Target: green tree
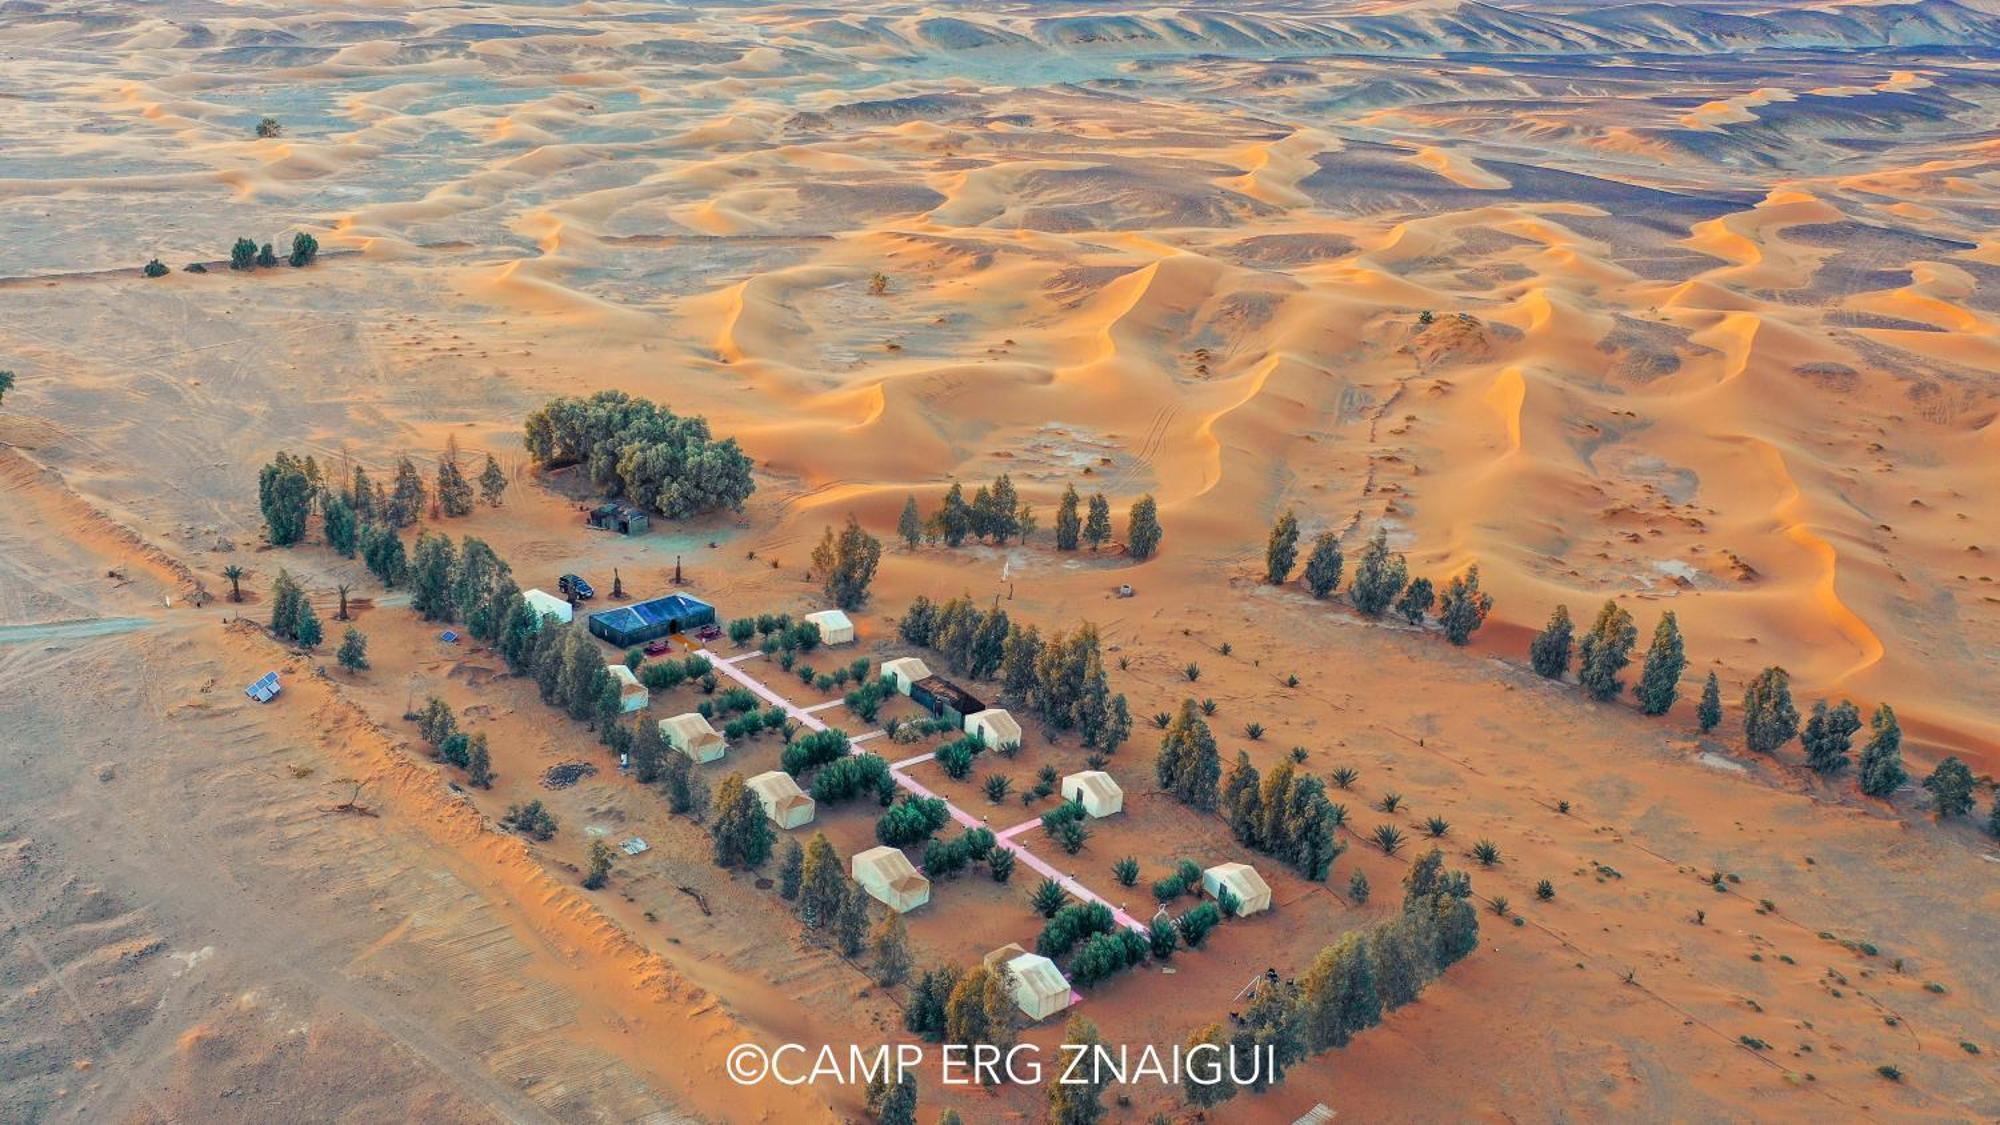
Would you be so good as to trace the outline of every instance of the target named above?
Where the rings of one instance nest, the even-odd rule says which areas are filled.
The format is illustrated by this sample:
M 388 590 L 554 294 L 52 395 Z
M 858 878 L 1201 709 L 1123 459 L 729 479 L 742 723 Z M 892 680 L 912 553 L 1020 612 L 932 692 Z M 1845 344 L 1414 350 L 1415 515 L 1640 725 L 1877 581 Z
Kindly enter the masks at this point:
M 270 631 L 282 640 L 296 637 L 301 610 L 305 605 L 305 599 L 302 591 L 286 569 L 281 568 L 272 588 L 271 616 L 269 622 Z
M 1439 604 L 1438 617 L 1447 638 L 1452 644 L 1460 646 L 1468 644 L 1473 633 L 1483 626 L 1493 607 L 1493 598 L 1480 588 L 1479 567 L 1475 562 L 1465 573 L 1454 577 L 1448 582 Z
M 1395 610 L 1411 625 L 1421 625 L 1436 600 L 1433 586 L 1429 579 L 1420 577 L 1408 583 L 1395 603 Z
M 440 509 L 445 516 L 455 518 L 469 515 L 474 507 L 474 488 L 458 464 L 459 450 L 454 436 L 448 436 L 446 445 L 437 467 L 435 493 Z
M 1192 1033 L 1185 1045 L 1184 1056 L 1189 1062 L 1182 1069 L 1182 1085 L 1184 1097 L 1192 1105 L 1204 1111 L 1237 1096 L 1238 1088 L 1230 1078 L 1229 1068 L 1231 1045 L 1220 1024 L 1212 1023 Z
M 456 605 L 452 596 L 452 581 L 458 562 L 457 553 L 449 536 L 423 531 L 418 536 L 410 563 L 411 608 L 426 621 L 452 621 L 456 615 Z
M 588 852 L 588 870 L 582 884 L 587 889 L 594 890 L 602 888 L 607 882 L 613 863 L 613 849 L 603 838 L 592 839 Z
M 1316 1052 L 1345 1046 L 1354 1035 L 1378 1024 L 1383 1010 L 1365 935 L 1351 931 L 1320 952 L 1299 982 L 1301 1030 L 1309 1049 Z
M 965 1045 L 988 1043 L 1004 1047 L 1012 1043 L 1013 1000 L 1001 972 L 981 964 L 959 978 L 946 1001 L 944 1038 L 946 1042 Z
M 907 976 L 911 966 L 907 930 L 900 913 L 889 909 L 870 931 L 868 943 L 871 965 L 871 974 L 878 984 L 887 987 L 901 983 Z
M 1859 785 L 1864 794 L 1879 798 L 1887 798 L 1908 780 L 1900 752 L 1902 736 L 1899 723 L 1891 707 L 1884 703 L 1878 706 L 1871 719 L 1871 737 L 1859 755 Z
M 1578 649 L 1578 680 L 1592 698 L 1602 702 L 1616 698 L 1625 689 L 1620 675 L 1630 661 L 1631 652 L 1637 640 L 1637 629 L 1629 613 L 1612 600 L 1607 600 L 1590 631 L 1582 640 Z
M 1155 764 L 1158 783 L 1185 805 L 1204 811 L 1212 811 L 1217 805 L 1219 783 L 1222 771 L 1217 745 L 1210 729 L 1200 716 L 1194 700 L 1186 698 L 1166 731 Z
M 760 867 L 769 857 L 774 843 L 774 832 L 756 795 L 749 789 L 740 773 L 732 773 L 723 779 L 715 794 L 716 814 L 711 828 L 716 866 L 752 868 Z
M 278 263 L 272 243 L 266 242 L 261 246 L 254 263 L 261 268 L 275 267 Z
M 1782 667 L 1772 666 L 1760 673 L 1746 688 L 1743 704 L 1744 715 L 1743 722 L 1746 745 L 1753 751 L 1765 754 L 1774 753 L 1797 734 L 1799 729 L 1799 716 L 1791 696 L 1788 673 Z
M 1560 680 L 1567 674 L 1571 659 L 1573 643 L 1573 625 L 1566 605 L 1558 605 L 1552 613 L 1546 626 L 1531 642 L 1530 663 L 1536 673 L 1546 678 Z
M 1044 878 L 1030 895 L 1030 906 L 1044 918 L 1051 918 L 1066 904 L 1067 896 L 1060 884 L 1053 879 Z
M 801 882 L 797 903 L 799 918 L 808 931 L 828 936 L 838 917 L 844 898 L 846 877 L 842 871 L 839 857 L 823 832 L 816 832 L 806 846 L 801 871 Z
M 294 236 L 291 252 L 288 258 L 289 265 L 295 268 L 303 267 L 312 263 L 316 257 L 319 248 L 316 238 L 309 233 L 299 232 Z
M 509 482 L 505 473 L 495 458 L 489 453 L 486 457 L 485 464 L 478 481 L 482 501 L 489 506 L 497 507 L 502 505 L 504 494 Z
M 936 512 L 932 515 L 928 530 L 948 547 L 957 548 L 974 529 L 973 511 L 964 499 L 962 484 L 955 481 L 948 490 Z
M 1720 723 L 1723 716 L 1718 676 L 1712 671 L 1707 674 L 1697 715 L 1701 733 L 1706 734 L 1712 732 Z
M 904 542 L 907 550 L 915 551 L 921 541 L 923 534 L 923 521 L 914 494 L 907 497 L 898 520 L 898 535 Z
M 14 388 L 16 381 L 16 373 L 10 370 L 0 370 L 0 402 L 4 401 L 5 395 Z
M 1815 704 L 1801 734 L 1809 768 L 1823 774 L 1834 774 L 1846 768 L 1853 737 L 1862 727 L 1859 709 L 1850 701 L 1844 700 L 1836 706 L 1830 708 L 1825 700 L 1819 700 Z
M 1151 494 L 1143 496 L 1132 505 L 1128 515 L 1127 551 L 1129 556 L 1138 560 L 1150 559 L 1156 552 L 1162 537 L 1162 531 L 1158 518 L 1157 505 Z
M 1974 806 L 1975 779 L 1969 768 L 1955 755 L 1943 760 L 1923 782 L 1923 787 L 1931 792 L 1936 813 L 1942 818 L 1962 816 L 1971 811 Z
M 230 256 L 230 269 L 242 271 L 255 268 L 258 246 L 253 240 L 245 237 L 239 237 L 232 246 Z
M 869 587 L 878 568 L 881 552 L 881 543 L 863 529 L 851 513 L 844 528 L 834 542 L 830 567 L 823 572 L 824 589 L 828 598 L 844 610 L 858 610 L 867 600 Z
M 494 778 L 491 766 L 490 754 L 485 734 L 481 732 L 471 736 L 468 748 L 466 771 L 468 783 L 476 787 L 484 789 L 491 788 Z
M 1094 493 L 1088 501 L 1086 518 L 1082 531 L 1082 540 L 1095 552 L 1111 539 L 1112 531 L 1109 503 L 1103 493 Z
M 1293 511 L 1289 509 L 1278 517 L 1270 531 L 1267 543 L 1266 560 L 1266 582 L 1273 585 L 1282 585 L 1288 580 L 1296 560 L 1299 535 L 1299 524 Z
M 242 566 L 233 563 L 223 568 L 223 577 L 231 583 L 231 589 L 230 600 L 235 603 L 241 603 L 242 599 L 240 585 L 242 578 L 246 576 L 247 572 Z
M 383 517 L 391 527 L 400 528 L 411 526 L 422 516 L 426 503 L 425 487 L 413 462 L 407 456 L 398 459 L 393 485 Z
M 803 879 L 804 851 L 795 838 L 787 837 L 780 853 L 779 876 L 778 880 L 781 897 L 787 901 L 796 901 L 799 896 Z
M 862 886 L 850 879 L 843 881 L 843 894 L 834 929 L 839 949 L 844 957 L 858 958 L 865 950 L 870 927 L 868 909 L 870 897 Z
M 1362 551 L 1357 564 L 1354 581 L 1349 596 L 1358 611 L 1369 617 L 1378 617 L 1391 606 L 1407 582 L 1407 564 L 1402 555 L 1391 553 L 1387 547 L 1387 528 L 1379 528 Z
M 906 1070 L 899 1073 L 897 1084 L 886 1089 L 875 1111 L 877 1125 L 917 1125 L 918 1090 L 915 1076 Z
M 282 133 L 282 125 L 273 117 L 266 116 L 260 119 L 255 129 L 255 135 L 261 139 L 270 139 L 279 137 Z
M 1054 532 L 1057 550 L 1077 551 L 1081 538 L 1082 518 L 1080 513 L 1081 499 L 1073 483 L 1067 485 L 1058 505 L 1054 526 Z
M 1052 1068 L 1054 1072 L 1047 1086 L 1049 1112 L 1048 1119 L 1051 1125 L 1096 1125 L 1106 1114 L 1100 1097 L 1110 1080 L 1099 1073 L 1100 1068 L 1091 1065 L 1079 1066 L 1068 1082 L 1064 1079 L 1068 1061 L 1076 1052 L 1093 1058 L 1103 1040 L 1097 1026 L 1084 1015 L 1071 1015 L 1066 1025 L 1061 1056 L 1065 1065 Z
M 1665 714 L 1677 699 L 1679 681 L 1687 666 L 1682 637 L 1678 629 L 1675 612 L 1669 610 L 1664 612 L 1649 645 L 1638 682 L 1634 690 L 1641 713 L 1655 716 Z
M 305 536 L 314 489 L 301 461 L 281 450 L 259 473 L 259 500 L 266 527 L 267 537 L 273 546 L 284 547 L 297 543 Z
M 142 268 L 142 275 L 149 279 L 155 279 L 166 276 L 170 272 L 169 268 L 158 258 L 152 258 Z
M 1304 570 L 1304 579 L 1308 589 L 1315 599 L 1324 599 L 1334 591 L 1340 580 L 1344 564 L 1337 534 L 1329 529 L 1316 536 Z
M 352 508 L 346 500 L 337 494 L 327 493 L 322 499 L 323 533 L 329 547 L 342 557 L 353 558 L 357 551 L 359 527 Z
M 367 669 L 369 665 L 366 655 L 367 642 L 365 635 L 353 627 L 348 627 L 345 632 L 337 653 L 337 663 L 351 673 Z

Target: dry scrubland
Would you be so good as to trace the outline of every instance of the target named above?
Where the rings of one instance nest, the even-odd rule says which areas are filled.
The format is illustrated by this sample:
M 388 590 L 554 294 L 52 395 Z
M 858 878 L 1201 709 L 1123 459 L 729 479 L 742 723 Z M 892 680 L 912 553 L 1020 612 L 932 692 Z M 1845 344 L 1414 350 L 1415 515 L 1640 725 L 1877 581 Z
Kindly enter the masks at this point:
M 1222 926 L 1204 950 L 1091 990 L 1082 1008 L 1115 1040 L 1178 1042 L 1267 964 L 1293 974 L 1339 933 L 1393 913 L 1404 863 L 1364 842 L 1378 824 L 1450 820 L 1446 853 L 1525 924 L 1482 913 L 1481 948 L 1384 1025 L 1222 1116 L 1286 1121 L 1320 1100 L 1357 1119 L 1965 1119 L 2000 1115 L 1995 862 L 1973 823 L 1933 823 L 1916 791 L 1882 802 L 1740 746 L 1733 709 L 1750 674 L 1782 663 L 1799 695 L 1895 705 L 1918 776 L 1947 754 L 2000 770 L 2000 504 L 1996 504 L 2000 20 L 1986 4 L 1501 9 L 1469 4 L 1267 4 L 1234 10 L 717 7 L 230 8 L 108 2 L 0 5 L 0 367 L 18 375 L 0 410 L 0 1109 L 6 1120 L 603 1119 L 817 1120 L 859 1114 L 855 1092 L 735 1091 L 720 1076 L 729 1043 L 895 1034 L 896 998 L 798 937 L 774 893 L 709 863 L 706 833 L 611 771 L 553 795 L 533 783 L 546 766 L 603 752 L 486 652 L 444 646 L 354 561 L 260 546 L 255 471 L 279 448 L 386 470 L 398 454 L 495 453 L 514 480 L 506 504 L 447 524 L 492 543 L 528 587 L 570 570 L 658 593 L 677 555 L 723 615 L 818 608 L 803 568 L 822 528 L 853 513 L 886 541 L 904 501 L 1008 471 L 1046 529 L 1025 547 L 886 551 L 858 654 L 900 655 L 892 621 L 914 597 L 971 593 L 1045 629 L 1096 621 L 1139 727 L 1111 764 L 1129 799 L 1073 862 L 1114 899 L 1113 860 L 1142 860 L 1136 908 L 1173 859 L 1257 858 L 1151 786 L 1152 714 L 1207 695 L 1224 756 L 1358 769 L 1344 854 L 1323 886 L 1262 860 L 1277 910 Z M 520 452 L 520 419 L 550 397 L 613 387 L 705 416 L 757 462 L 748 508 L 627 540 L 581 531 L 572 482 L 542 480 Z M 1264 530 L 1285 507 L 1356 548 L 1378 526 L 1435 582 L 1476 561 L 1498 608 L 1468 650 L 1261 582 Z M 1675 610 L 1693 662 L 1676 710 L 1653 720 L 1532 676 L 1526 641 L 1559 601 L 1584 624 L 1607 596 L 1650 626 Z M 247 568 L 248 619 L 285 565 L 329 618 L 338 583 L 354 586 L 374 668 L 321 676 L 220 603 L 187 605 Z M 909 926 L 921 960 L 960 960 L 1035 932 L 1025 871 L 1001 889 L 976 872 L 942 884 Z M 1150 562 L 1049 549 L 1055 498 L 1066 484 L 1159 499 L 1167 540 Z M 498 785 L 454 793 L 400 715 L 434 693 L 491 738 Z M 303 228 L 324 247 L 312 268 L 188 274 L 243 234 L 284 247 Z M 655 842 L 594 894 L 576 889 L 590 824 Z M 564 829 L 546 845 L 496 832 L 490 819 L 529 795 L 546 797 Z M 1041 1114 L 1038 1090 L 940 1099 L 974 1122 Z M 1713 737 L 1695 735 L 1692 694 L 1713 668 L 1733 713 Z M 869 841 L 871 817 L 854 805 L 821 818 L 843 853 Z M 1084 756 L 1031 730 L 1014 777 Z M 259 709 L 239 689 L 275 666 L 288 692 Z M 774 740 L 707 772 L 774 765 Z M 354 778 L 378 818 L 335 814 Z M 984 816 L 975 786 L 920 774 Z M 1143 1090 L 1119 1122 L 1174 1108 Z M 1358 868 L 1377 892 L 1361 907 L 1342 893 Z M 1485 837 L 1503 857 L 1486 869 L 1464 854 Z

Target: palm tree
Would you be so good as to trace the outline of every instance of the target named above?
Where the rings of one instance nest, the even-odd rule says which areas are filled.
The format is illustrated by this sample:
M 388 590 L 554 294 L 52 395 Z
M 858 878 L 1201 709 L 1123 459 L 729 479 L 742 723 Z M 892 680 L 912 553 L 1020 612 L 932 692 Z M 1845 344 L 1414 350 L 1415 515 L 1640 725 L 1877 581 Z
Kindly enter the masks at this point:
M 1402 834 L 1394 825 L 1378 825 L 1373 834 L 1374 842 L 1388 855 L 1393 856 L 1400 848 L 1405 840 Z
M 232 583 L 231 601 L 240 603 L 242 599 L 240 588 L 240 581 L 247 573 L 240 565 L 232 564 L 223 569 L 223 576 Z

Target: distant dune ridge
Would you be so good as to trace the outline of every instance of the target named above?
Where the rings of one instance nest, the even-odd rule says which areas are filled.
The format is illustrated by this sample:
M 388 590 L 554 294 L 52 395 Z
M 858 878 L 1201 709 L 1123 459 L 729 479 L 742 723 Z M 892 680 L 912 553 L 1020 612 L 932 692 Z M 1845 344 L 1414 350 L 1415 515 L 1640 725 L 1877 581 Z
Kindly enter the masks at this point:
M 1364 0 L 1213 5 L 740 3 L 445 6 L 0 2 L 0 368 L 19 373 L 0 410 L 0 489 L 21 498 L 0 536 L 0 627 L 89 615 L 89 597 L 49 573 L 103 574 L 96 555 L 121 555 L 179 600 L 234 560 L 266 573 L 249 481 L 276 448 L 379 465 L 456 440 L 504 459 L 524 513 L 512 559 L 548 570 L 575 548 L 562 498 L 530 500 L 518 420 L 551 396 L 617 388 L 708 419 L 756 460 L 759 489 L 743 519 L 669 541 L 727 595 L 793 579 L 823 527 L 854 513 L 887 541 L 904 501 L 1008 472 L 1047 530 L 1064 486 L 1161 504 L 1162 554 L 1141 566 L 1026 551 L 884 561 L 885 583 L 946 582 L 1140 591 L 1101 610 L 1164 643 L 1176 605 L 1244 607 L 1241 647 L 1306 643 L 1271 623 L 1327 614 L 1300 594 L 1258 589 L 1266 530 L 1283 509 L 1355 550 L 1379 527 L 1438 586 L 1473 563 L 1498 604 L 1473 653 L 1514 665 L 1558 603 L 1585 627 L 1608 597 L 1623 600 L 1644 636 L 1672 609 L 1692 659 L 1677 709 L 1646 736 L 1692 758 L 1691 701 L 1712 669 L 1733 715 L 1745 681 L 1770 664 L 1787 667 L 1802 711 L 1824 696 L 1894 704 L 1918 772 L 1948 753 L 2000 773 L 2000 26 L 1996 0 L 1590 4 Z M 598 1053 L 536 1071 L 601 1067 L 608 1087 L 555 1109 L 640 1116 L 660 1097 L 719 1113 L 719 1051 L 742 1014 L 718 1007 L 740 965 L 697 979 L 624 941 L 491 839 L 503 873 L 461 862 L 454 876 L 542 897 L 508 925 L 554 980 L 577 976 L 576 953 L 526 940 L 546 917 L 573 927 L 555 939 L 625 965 L 602 984 L 693 1001 L 700 1058 L 666 1084 L 611 1007 L 584 1009 Z M 305 229 L 327 249 L 311 269 L 224 269 L 237 236 L 284 246 Z M 352 767 L 393 779 L 387 740 L 318 685 L 297 695 L 358 732 Z M 1503 684 L 1534 722 L 1559 713 L 1517 669 L 1477 662 L 1451 676 Z M 1714 1102 L 1643 1108 L 1604 1093 L 1599 1115 L 1723 1116 Z M 1609 1032 L 1585 1032 L 1549 1071 L 1594 1072 Z M 255 675 L 257 650 L 233 635 L 202 675 Z M 1993 1101 L 1936 1076 L 1944 1111 L 1989 1113 Z M 1872 863 L 1878 841 L 1857 810 L 1841 838 Z M 1761 791 L 1720 801 L 1729 818 L 1763 810 Z M 759 552 L 753 577 L 724 572 L 738 545 Z M 854 1001 L 822 973 L 811 984 L 829 1007 Z M 489 1090 L 483 1109 L 528 1096 Z

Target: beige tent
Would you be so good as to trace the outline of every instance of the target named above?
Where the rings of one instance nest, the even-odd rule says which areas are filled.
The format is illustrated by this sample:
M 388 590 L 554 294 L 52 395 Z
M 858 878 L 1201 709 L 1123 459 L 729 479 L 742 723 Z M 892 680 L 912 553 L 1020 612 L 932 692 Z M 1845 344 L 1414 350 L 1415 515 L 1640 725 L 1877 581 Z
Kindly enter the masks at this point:
M 1100 770 L 1089 770 L 1067 775 L 1062 779 L 1061 790 L 1064 799 L 1082 804 L 1087 814 L 1093 818 L 1109 816 L 1122 811 L 1122 790 L 1108 774 Z
M 723 757 L 727 747 L 726 739 L 715 730 L 706 718 L 698 713 L 686 713 L 658 722 L 658 728 L 663 738 L 675 749 L 686 755 L 698 764 L 715 761 Z
M 1011 943 L 986 955 L 983 961 L 987 968 L 1005 973 L 1008 989 L 1013 999 L 1030 1021 L 1039 1021 L 1059 1013 L 1069 1007 L 1075 997 L 1070 984 L 1053 961 L 1046 957 L 1027 952 L 1019 945 Z
M 902 694 L 909 695 L 913 684 L 930 677 L 932 673 L 921 659 L 914 657 L 905 657 L 885 662 L 881 667 L 882 676 L 892 682 L 896 690 Z
M 539 589 L 526 590 L 522 595 L 528 609 L 532 611 L 538 623 L 544 617 L 552 616 L 562 623 L 570 623 L 573 619 L 573 608 L 567 601 Z
M 842 645 L 854 643 L 856 636 L 854 626 L 846 613 L 838 609 L 830 609 L 805 615 L 803 620 L 816 626 L 819 630 L 821 643 L 829 646 Z
M 1021 727 L 1006 710 L 999 708 L 989 708 L 967 717 L 965 724 L 966 731 L 979 737 L 988 749 L 997 750 L 1009 744 L 1018 746 L 1022 739 Z
M 1217 865 L 1204 870 L 1201 887 L 1209 895 L 1219 897 L 1219 890 L 1226 886 L 1239 903 L 1238 916 L 1247 916 L 1269 909 L 1271 904 L 1271 892 L 1269 886 L 1252 867 L 1243 863 L 1231 862 Z
M 646 707 L 649 702 L 649 691 L 638 679 L 632 670 L 622 663 L 607 665 L 608 670 L 619 685 L 620 693 L 620 710 L 624 713 L 636 712 Z
M 816 810 L 816 804 L 813 798 L 804 793 L 793 778 L 783 771 L 770 771 L 750 778 L 747 784 L 761 803 L 766 814 L 778 827 L 788 829 L 800 827 L 812 821 Z
M 930 897 L 930 883 L 914 867 L 900 849 L 887 846 L 879 846 L 852 856 L 851 875 L 870 895 L 901 914 L 926 904 Z

